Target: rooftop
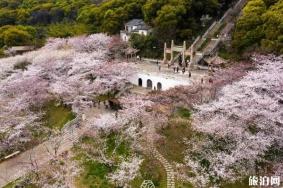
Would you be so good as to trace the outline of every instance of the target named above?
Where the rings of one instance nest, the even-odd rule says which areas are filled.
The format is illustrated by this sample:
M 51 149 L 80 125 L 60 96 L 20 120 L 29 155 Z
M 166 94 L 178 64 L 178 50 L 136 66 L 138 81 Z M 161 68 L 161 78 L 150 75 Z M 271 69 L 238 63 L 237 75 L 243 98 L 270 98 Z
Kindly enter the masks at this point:
M 141 19 L 133 19 L 131 20 L 124 25 L 128 26 L 142 26 L 146 25 L 144 21 Z

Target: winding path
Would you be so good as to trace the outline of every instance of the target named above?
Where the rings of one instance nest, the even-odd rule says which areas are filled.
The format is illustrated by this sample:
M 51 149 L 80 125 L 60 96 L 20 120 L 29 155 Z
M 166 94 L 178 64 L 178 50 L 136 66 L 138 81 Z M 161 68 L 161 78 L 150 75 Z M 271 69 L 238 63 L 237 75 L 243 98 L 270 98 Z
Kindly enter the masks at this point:
M 152 144 L 150 147 L 150 151 L 153 156 L 159 161 L 160 161 L 163 167 L 165 168 L 167 180 L 167 188 L 175 188 L 175 175 L 174 170 L 172 166 L 159 152 Z
M 0 187 L 4 186 L 10 182 L 14 181 L 24 176 L 34 169 L 38 169 L 43 166 L 49 161 L 57 155 L 59 155 L 71 149 L 81 136 L 90 129 L 89 125 L 87 120 L 82 122 L 80 118 L 70 124 L 66 125 L 66 129 L 64 129 L 60 135 L 51 138 L 47 141 L 37 146 L 30 150 L 24 152 L 17 156 L 13 158 L 0 163 Z M 86 113 L 86 119 L 88 119 L 91 117 L 90 120 L 98 116 L 103 113 L 107 113 L 103 108 L 99 109 L 95 108 Z

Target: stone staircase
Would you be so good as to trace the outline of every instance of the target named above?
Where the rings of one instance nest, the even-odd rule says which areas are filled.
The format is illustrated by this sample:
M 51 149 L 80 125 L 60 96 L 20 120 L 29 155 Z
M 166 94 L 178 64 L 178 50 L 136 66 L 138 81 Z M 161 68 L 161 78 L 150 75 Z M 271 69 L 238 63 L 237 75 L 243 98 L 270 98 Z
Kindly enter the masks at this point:
M 151 154 L 160 162 L 165 169 L 166 173 L 167 181 L 167 188 L 175 188 L 175 175 L 174 170 L 172 166 L 158 151 L 153 145 L 154 144 L 152 144 L 149 149 L 150 149 Z
M 201 35 L 200 39 L 196 39 L 195 44 L 195 48 L 200 50 L 201 51 L 197 51 L 193 62 L 195 65 L 199 63 L 203 58 L 214 55 L 217 48 L 221 41 L 229 40 L 228 34 L 229 34 L 235 25 L 236 18 L 240 13 L 243 8 L 247 2 L 247 0 L 239 0 L 236 5 L 233 6 L 233 7 L 226 11 L 222 18 L 218 21 L 213 22 L 212 24 L 202 37 Z M 201 48 L 203 49 L 198 49 Z

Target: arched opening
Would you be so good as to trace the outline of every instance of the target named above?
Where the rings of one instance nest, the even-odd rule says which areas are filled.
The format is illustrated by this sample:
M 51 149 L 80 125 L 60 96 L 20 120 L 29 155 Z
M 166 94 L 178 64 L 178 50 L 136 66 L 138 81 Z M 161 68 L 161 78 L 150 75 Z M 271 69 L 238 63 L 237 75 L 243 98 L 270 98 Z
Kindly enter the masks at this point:
M 152 82 L 149 78 L 147 81 L 147 87 L 148 89 L 152 89 Z
M 138 86 L 142 87 L 143 83 L 142 79 L 140 77 L 138 80 Z
M 157 90 L 160 90 L 158 91 L 162 90 L 162 85 L 159 81 L 157 84 Z

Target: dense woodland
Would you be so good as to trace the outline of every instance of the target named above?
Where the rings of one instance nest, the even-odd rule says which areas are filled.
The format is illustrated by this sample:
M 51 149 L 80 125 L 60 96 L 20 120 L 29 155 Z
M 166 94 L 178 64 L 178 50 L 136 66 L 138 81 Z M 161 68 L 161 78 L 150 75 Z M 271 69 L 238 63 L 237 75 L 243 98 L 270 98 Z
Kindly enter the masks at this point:
M 236 31 L 234 35 L 234 47 L 240 50 L 249 48 L 253 49 L 255 48 L 265 52 L 272 53 L 283 53 L 283 0 L 250 0 L 244 9 L 243 14 L 240 18 L 238 22 L 236 27 Z
M 155 28 L 160 40 L 170 39 L 173 38 L 190 40 L 194 36 L 202 29 L 200 18 L 204 15 L 209 15 L 215 18 L 220 16 L 222 12 L 226 10 L 231 1 L 225 0 L 203 0 L 199 1 L 185 0 L 130 0 L 126 1 L 122 0 L 110 0 L 106 1 L 96 0 L 39 0 L 4 0 L 0 2 L 0 24 L 1 28 L 0 37 L 0 46 L 9 46 L 33 43 L 49 36 L 54 37 L 65 37 L 87 33 L 105 32 L 111 34 L 117 34 L 122 27 L 124 23 L 133 18 L 143 18 L 149 24 Z
M 208 27 L 212 21 L 219 18 L 228 7 L 236 1 L 224 0 L 126 0 L 109 0 L 105 1 L 101 0 L 2 0 L 0 3 L 0 48 L 18 45 L 31 45 L 42 46 L 47 37 L 66 37 L 84 34 L 103 32 L 110 34 L 118 34 L 124 23 L 133 18 L 141 18 L 154 28 L 153 36 L 141 38 L 135 37 L 134 45 L 140 48 L 147 49 L 157 46 L 162 49 L 163 42 L 173 39 L 180 41 L 184 40 L 191 41 Z M 283 0 L 251 0 L 238 23 L 236 32 L 234 38 L 234 46 L 238 49 L 244 49 L 255 44 L 262 47 L 264 51 L 273 51 L 282 52 L 283 28 L 282 14 Z M 207 15 L 212 19 L 203 20 L 202 18 Z

